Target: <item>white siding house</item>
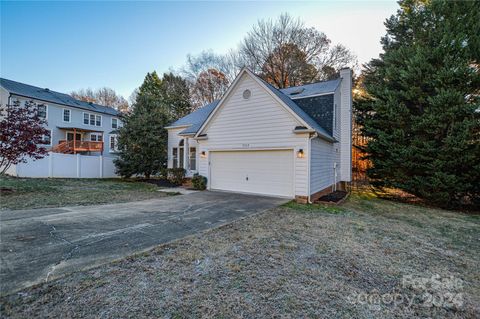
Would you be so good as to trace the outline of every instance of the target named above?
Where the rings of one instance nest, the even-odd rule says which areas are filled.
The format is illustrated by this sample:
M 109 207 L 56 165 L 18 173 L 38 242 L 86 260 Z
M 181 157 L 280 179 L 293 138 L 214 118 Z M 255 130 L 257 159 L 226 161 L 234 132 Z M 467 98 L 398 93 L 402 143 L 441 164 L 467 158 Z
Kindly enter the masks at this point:
M 46 121 L 45 128 L 49 131 L 49 135 L 45 137 L 45 146 L 50 152 L 46 159 L 36 161 L 30 160 L 10 168 L 8 173 L 12 175 L 27 177 L 114 177 L 112 160 L 116 157 L 116 148 L 117 130 L 121 125 L 120 112 L 110 107 L 77 100 L 69 95 L 53 91 L 47 88 L 42 88 L 6 79 L 0 77 L 0 105 L 12 107 L 16 105 L 21 107 L 30 102 L 34 102 L 39 112 Z M 49 165 L 54 165 L 49 170 Z
M 208 189 L 294 198 L 304 201 L 313 199 L 338 187 L 344 187 L 346 182 L 350 182 L 351 159 L 349 147 L 351 143 L 351 73 L 349 69 L 341 70 L 340 79 L 280 90 L 274 88 L 247 69 L 243 69 L 237 77 L 221 100 L 212 103 L 171 124 L 168 128 L 168 167 L 184 167 L 188 176 L 198 173 L 208 178 Z

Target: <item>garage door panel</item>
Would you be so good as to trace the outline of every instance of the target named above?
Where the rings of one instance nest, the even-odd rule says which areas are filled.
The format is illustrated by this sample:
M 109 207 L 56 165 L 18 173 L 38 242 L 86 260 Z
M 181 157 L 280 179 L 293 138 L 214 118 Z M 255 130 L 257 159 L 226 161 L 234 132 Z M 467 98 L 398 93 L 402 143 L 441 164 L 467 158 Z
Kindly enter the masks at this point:
M 210 185 L 212 189 L 234 191 L 278 196 L 293 197 L 293 163 L 294 159 L 292 150 L 277 150 L 273 151 L 244 151 L 210 152 L 210 160 L 211 180 Z

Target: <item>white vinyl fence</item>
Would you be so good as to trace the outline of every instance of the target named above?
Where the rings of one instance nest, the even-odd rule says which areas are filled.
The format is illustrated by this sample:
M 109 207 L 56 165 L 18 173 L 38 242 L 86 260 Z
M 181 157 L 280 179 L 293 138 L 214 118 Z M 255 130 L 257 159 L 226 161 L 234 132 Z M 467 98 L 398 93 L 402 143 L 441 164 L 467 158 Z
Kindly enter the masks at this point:
M 73 178 L 107 178 L 118 177 L 115 173 L 115 167 L 113 163 L 113 159 L 109 157 L 99 156 L 93 156 L 65 154 L 50 152 L 48 156 L 37 161 L 30 160 L 26 163 L 21 163 L 11 167 L 7 173 L 19 177 L 36 177 Z

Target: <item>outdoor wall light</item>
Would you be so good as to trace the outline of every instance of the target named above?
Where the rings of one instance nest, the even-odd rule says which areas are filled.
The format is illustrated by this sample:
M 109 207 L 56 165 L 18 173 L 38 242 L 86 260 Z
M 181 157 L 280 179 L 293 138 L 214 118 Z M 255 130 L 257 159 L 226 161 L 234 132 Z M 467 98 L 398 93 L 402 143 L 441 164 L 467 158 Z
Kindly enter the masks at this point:
M 201 152 L 201 157 L 204 158 L 206 157 L 206 152 L 204 151 Z
M 304 158 L 304 153 L 303 149 L 299 149 L 297 153 L 297 157 L 300 158 Z

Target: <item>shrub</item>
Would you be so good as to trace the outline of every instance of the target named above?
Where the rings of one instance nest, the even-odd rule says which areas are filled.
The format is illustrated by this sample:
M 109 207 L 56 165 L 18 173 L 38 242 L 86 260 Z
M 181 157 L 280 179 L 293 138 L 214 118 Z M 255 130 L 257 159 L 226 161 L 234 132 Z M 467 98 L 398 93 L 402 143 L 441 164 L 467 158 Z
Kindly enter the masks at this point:
M 179 185 L 180 185 L 183 183 L 185 176 L 186 171 L 182 168 L 172 168 L 168 169 L 168 180 L 174 184 Z
M 207 178 L 197 173 L 197 174 L 194 175 L 192 179 L 192 182 L 194 189 L 201 190 L 205 190 L 207 186 Z

